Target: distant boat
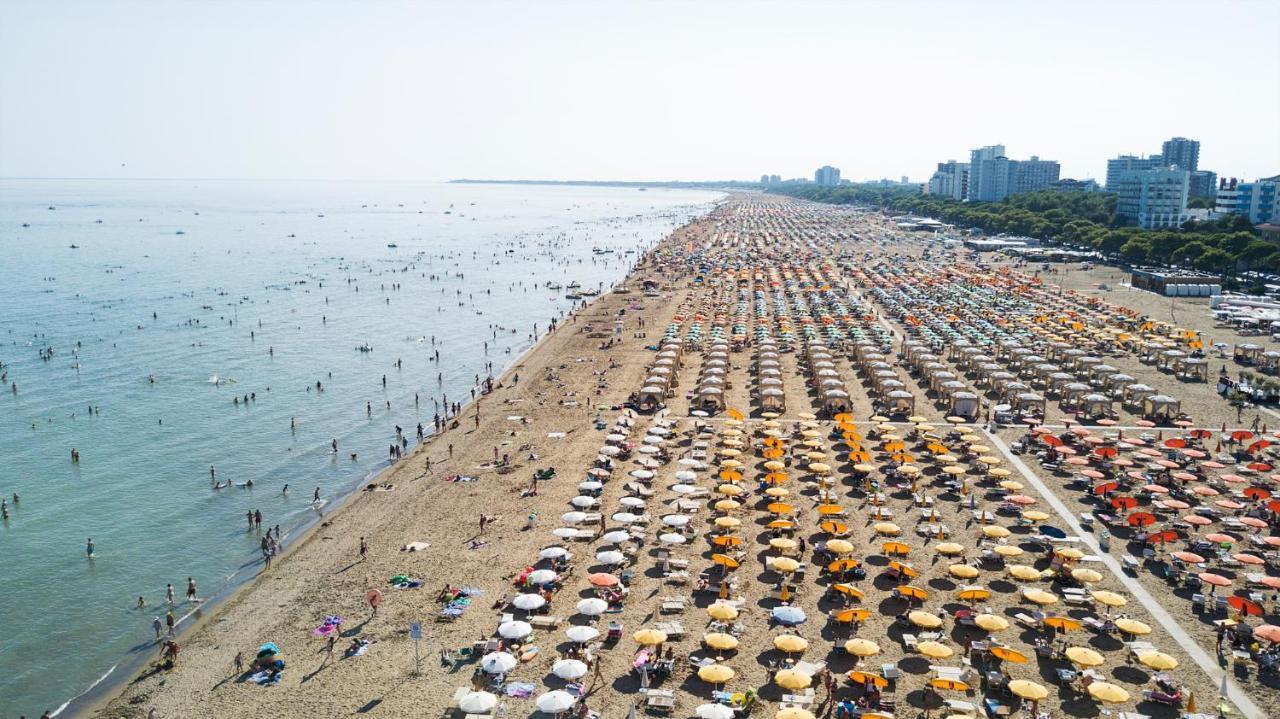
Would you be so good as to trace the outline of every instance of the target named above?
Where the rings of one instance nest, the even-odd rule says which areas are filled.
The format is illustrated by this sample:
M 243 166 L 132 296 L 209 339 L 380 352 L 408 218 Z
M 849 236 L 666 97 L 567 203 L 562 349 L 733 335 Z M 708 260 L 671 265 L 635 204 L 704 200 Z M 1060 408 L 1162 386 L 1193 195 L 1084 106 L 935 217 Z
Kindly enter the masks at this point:
M 179 235 L 183 235 L 186 233 L 182 230 L 179 230 L 174 234 Z
M 372 352 L 373 350 L 372 346 L 367 343 L 355 347 L 355 350 L 364 353 Z
M 69 248 L 74 249 L 79 249 L 79 247 L 78 245 L 73 243 L 73 244 L 70 245 Z
M 394 243 L 388 243 L 386 246 L 389 248 L 397 248 L 398 246 L 397 244 L 393 242 Z

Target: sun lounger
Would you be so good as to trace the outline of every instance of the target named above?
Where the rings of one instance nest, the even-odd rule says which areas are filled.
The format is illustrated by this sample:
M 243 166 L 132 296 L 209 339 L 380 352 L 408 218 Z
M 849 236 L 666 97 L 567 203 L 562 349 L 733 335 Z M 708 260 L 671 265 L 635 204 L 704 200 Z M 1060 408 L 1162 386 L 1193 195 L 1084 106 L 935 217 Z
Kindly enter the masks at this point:
M 686 599 L 682 597 L 667 597 L 662 600 L 660 609 L 662 613 L 683 613 L 687 607 Z
M 530 625 L 537 629 L 542 629 L 549 630 L 557 628 L 561 621 L 561 617 L 549 616 L 535 616 L 529 618 Z
M 673 640 L 682 638 L 685 634 L 685 630 L 680 622 L 673 621 L 671 622 L 663 622 L 655 624 L 656 629 L 667 634 L 668 638 Z
M 1039 629 L 1043 616 L 1038 613 L 1031 615 L 1019 612 L 1013 616 L 1017 623 L 1029 629 Z
M 917 651 L 918 639 L 915 635 L 909 634 L 903 634 L 902 637 L 904 647 L 906 651 L 913 653 Z

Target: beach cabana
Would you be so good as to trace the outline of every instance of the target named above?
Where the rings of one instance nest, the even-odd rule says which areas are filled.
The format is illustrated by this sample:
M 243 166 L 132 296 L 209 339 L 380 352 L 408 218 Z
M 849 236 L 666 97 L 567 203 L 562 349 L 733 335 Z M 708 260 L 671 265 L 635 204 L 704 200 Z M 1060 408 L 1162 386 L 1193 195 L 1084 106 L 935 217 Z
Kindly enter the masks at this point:
M 1142 403 L 1143 409 L 1142 414 L 1145 419 L 1157 422 L 1165 421 L 1171 422 L 1180 416 L 1180 401 L 1170 396 L 1156 394 L 1145 397 Z
M 636 398 L 637 410 L 644 413 L 651 413 L 657 411 L 664 401 L 665 395 L 665 387 L 655 384 L 643 386 Z
M 1093 393 L 1085 395 L 1081 398 L 1080 407 L 1081 412 L 1086 416 L 1091 418 L 1106 417 L 1111 414 L 1111 406 L 1112 402 L 1111 398 L 1102 394 Z
M 1185 357 L 1175 362 L 1174 371 L 1177 378 L 1186 381 L 1208 381 L 1209 367 L 1206 359 L 1194 357 Z
M 848 393 L 840 388 L 835 390 L 829 390 L 824 394 L 823 401 L 824 412 L 829 416 L 833 416 L 842 413 L 850 412 L 852 407 Z
M 961 390 L 951 394 L 949 400 L 949 414 L 969 419 L 975 419 L 978 415 L 980 405 L 978 396 L 971 392 Z
M 761 411 L 770 412 L 784 413 L 786 408 L 784 391 L 780 388 L 772 387 L 767 387 L 760 390 L 760 405 Z
M 910 392 L 903 390 L 893 390 L 886 394 L 885 399 L 889 413 L 899 415 L 909 415 L 913 413 L 915 404 L 915 398 Z
M 1245 365 L 1255 365 L 1260 364 L 1265 349 L 1257 344 L 1247 343 L 1235 345 L 1233 352 L 1233 358 L 1235 362 Z
M 1127 385 L 1123 391 L 1123 404 L 1132 407 L 1140 407 L 1147 396 L 1156 395 L 1156 390 L 1151 386 L 1140 383 Z
M 1157 369 L 1165 371 L 1173 372 L 1175 362 L 1186 357 L 1186 353 L 1179 350 L 1170 349 L 1160 352 L 1156 357 L 1156 365 Z
M 1038 394 L 1031 392 L 1021 392 L 1012 398 L 1011 404 L 1014 409 L 1025 416 L 1038 417 L 1043 417 L 1046 409 L 1046 401 L 1044 397 Z

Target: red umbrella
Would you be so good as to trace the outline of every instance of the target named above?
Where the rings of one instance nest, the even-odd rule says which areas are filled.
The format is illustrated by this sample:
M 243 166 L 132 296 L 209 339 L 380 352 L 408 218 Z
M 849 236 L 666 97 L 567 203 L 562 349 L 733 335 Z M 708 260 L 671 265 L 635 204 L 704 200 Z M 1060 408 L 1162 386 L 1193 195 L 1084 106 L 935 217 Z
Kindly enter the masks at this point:
M 1262 462 L 1253 462 L 1246 465 L 1247 468 L 1253 471 L 1260 472 L 1265 472 L 1269 471 L 1273 468 L 1270 464 Z
M 1206 560 L 1201 556 L 1194 553 L 1183 551 L 1173 552 L 1171 556 L 1180 561 L 1191 564 L 1201 564 Z
M 1211 437 L 1211 431 L 1204 429 L 1197 429 L 1189 431 L 1189 435 L 1192 437 L 1198 439 L 1205 439 Z
M 1210 542 L 1231 544 L 1237 542 L 1237 538 L 1231 535 L 1223 533 L 1213 533 L 1205 536 L 1205 539 Z
M 1280 500 L 1272 500 L 1266 504 L 1268 509 L 1274 512 L 1280 513 Z
M 1176 541 L 1179 537 L 1178 532 L 1171 530 L 1164 530 L 1150 535 L 1147 540 L 1148 543 L 1162 543 Z
M 1186 447 L 1186 441 L 1181 438 L 1170 438 L 1163 442 L 1163 446 L 1170 448 L 1182 448 Z
M 1118 496 L 1113 498 L 1112 498 L 1110 503 L 1113 508 L 1126 510 L 1135 507 L 1138 503 L 1135 498 L 1126 496 Z
M 1261 616 L 1264 614 L 1262 607 L 1242 596 L 1230 596 L 1227 601 L 1228 605 L 1235 609 L 1243 616 Z
M 1114 482 L 1106 482 L 1093 488 L 1093 492 L 1097 495 L 1103 495 L 1118 488 L 1118 483 Z
M 1232 432 L 1230 436 L 1232 440 L 1239 442 L 1253 438 L 1254 434 L 1252 432 L 1245 430 L 1237 430 Z
M 1063 445 L 1063 440 L 1051 434 L 1042 434 L 1040 437 L 1041 441 L 1045 444 L 1052 447 L 1059 447 Z
M 1102 458 L 1112 458 L 1118 455 L 1118 449 L 1114 447 L 1099 447 L 1095 449 L 1094 454 Z
M 1224 576 L 1218 574 L 1207 572 L 1205 572 L 1198 575 L 1203 582 L 1216 586 L 1223 587 L 1229 586 L 1233 583 L 1232 580 Z
M 1271 496 L 1271 492 L 1265 488 L 1255 487 L 1248 487 L 1243 492 L 1244 496 L 1253 500 L 1260 500 L 1268 498 Z
M 1145 512 L 1137 512 L 1130 515 L 1127 519 L 1127 521 L 1130 526 L 1148 526 L 1156 521 L 1156 518 L 1153 514 Z

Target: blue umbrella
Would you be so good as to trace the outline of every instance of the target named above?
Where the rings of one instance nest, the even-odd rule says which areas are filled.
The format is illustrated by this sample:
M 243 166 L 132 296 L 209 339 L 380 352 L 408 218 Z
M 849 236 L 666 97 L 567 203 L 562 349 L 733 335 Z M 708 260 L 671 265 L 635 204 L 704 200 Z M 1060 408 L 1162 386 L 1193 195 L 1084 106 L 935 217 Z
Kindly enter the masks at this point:
M 792 625 L 800 624 L 806 621 L 807 617 L 801 608 L 794 606 L 780 606 L 773 609 L 772 613 L 772 617 L 781 624 Z

